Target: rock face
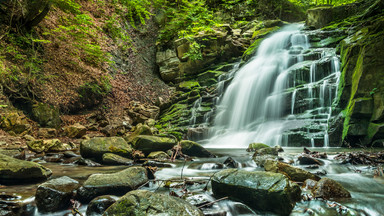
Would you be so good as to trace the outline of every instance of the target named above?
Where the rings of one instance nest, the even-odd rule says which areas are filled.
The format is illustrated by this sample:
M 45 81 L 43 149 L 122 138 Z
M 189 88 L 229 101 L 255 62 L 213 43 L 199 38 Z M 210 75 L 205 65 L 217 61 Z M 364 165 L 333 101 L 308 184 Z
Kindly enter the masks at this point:
M 180 143 L 180 144 L 182 148 L 182 152 L 187 155 L 191 156 L 202 157 L 214 157 L 214 155 L 208 151 L 203 147 L 199 144 L 195 142 L 187 140 L 182 140 Z
M 92 158 L 98 161 L 101 161 L 102 159 L 103 154 L 108 153 L 113 153 L 127 158 L 131 157 L 131 153 L 133 150 L 132 148 L 123 138 L 119 137 L 96 137 L 91 139 L 82 141 L 80 145 L 80 152 L 83 157 L 88 158 Z
M 79 190 L 79 195 L 81 199 L 85 201 L 89 201 L 94 198 L 101 195 L 122 195 L 132 190 L 134 190 L 148 181 L 147 172 L 145 168 L 141 167 L 132 167 L 121 171 L 110 174 L 93 174 L 85 181 L 83 185 Z
M 0 155 L 0 183 L 4 184 L 22 182 L 30 182 L 44 180 L 51 176 L 52 172 L 51 170 L 39 164 L 33 162 L 25 161 L 17 159 L 1 154 Z
M 41 127 L 59 128 L 61 122 L 59 110 L 47 104 L 42 103 L 38 103 L 32 106 L 32 115 L 35 121 L 38 122 Z
M 155 193 L 148 191 L 140 190 L 136 190 L 128 193 L 122 197 L 115 203 L 106 210 L 103 216 L 122 215 L 156 215 L 179 216 L 202 216 L 204 215 L 199 209 L 185 201 L 179 198 L 173 197 L 168 195 Z
M 340 20 L 348 17 L 355 14 L 358 10 L 359 6 L 358 2 L 354 4 L 349 4 L 336 7 L 320 7 L 307 10 L 307 14 L 306 25 L 309 26 L 317 28 L 321 28 L 334 21 Z
M 70 199 L 73 198 L 75 192 L 80 186 L 79 182 L 66 176 L 48 181 L 38 186 L 35 197 L 35 201 L 39 211 L 44 212 L 52 212 L 69 208 L 70 204 Z
M 339 106 L 345 110 L 343 112 L 344 116 L 343 131 L 341 139 L 353 146 L 364 144 L 367 145 L 384 138 L 384 80 L 384 59 L 376 54 L 384 49 L 384 42 L 383 38 L 384 32 L 384 19 L 381 16 L 366 23 L 362 29 L 345 39 L 340 43 L 341 51 L 341 60 L 343 64 L 339 90 Z M 384 1 L 377 0 L 364 14 L 376 13 L 384 8 Z
M 270 172 L 281 173 L 287 176 L 290 180 L 294 181 L 303 182 L 307 179 L 320 180 L 320 177 L 317 176 L 309 172 L 299 168 L 291 166 L 287 164 L 280 162 L 272 160 L 267 160 L 264 164 L 264 166 L 265 170 Z
M 132 141 L 134 149 L 142 151 L 144 154 L 148 154 L 154 151 L 166 151 L 170 149 L 175 145 L 176 145 L 176 140 L 172 138 L 165 137 L 161 137 L 144 135 L 139 135 Z
M 283 175 L 278 173 L 255 171 L 251 172 L 242 170 L 230 169 L 217 172 L 212 179 L 212 189 L 214 194 L 218 197 L 228 196 L 240 200 L 251 207 L 257 210 L 268 211 L 272 211 L 282 215 L 289 215 L 295 205 L 296 201 L 300 200 L 300 189 L 298 185 L 289 181 L 289 179 Z
M 323 177 L 320 181 L 318 181 L 316 185 L 312 191 L 313 191 L 315 197 L 320 197 L 326 199 L 348 198 L 350 198 L 351 194 L 339 183 L 331 179 Z

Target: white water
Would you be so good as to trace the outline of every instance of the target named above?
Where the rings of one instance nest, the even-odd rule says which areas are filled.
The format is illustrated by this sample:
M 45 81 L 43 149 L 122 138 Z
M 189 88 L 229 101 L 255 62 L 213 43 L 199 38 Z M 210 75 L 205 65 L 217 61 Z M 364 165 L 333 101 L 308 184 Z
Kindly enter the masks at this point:
M 231 83 L 218 101 L 214 127 L 210 130 L 211 138 L 205 141 L 205 147 L 212 148 L 244 148 L 253 142 L 262 142 L 271 146 L 283 144 L 289 142 L 283 132 L 306 126 L 309 120 L 295 119 L 294 111 L 298 93 L 296 89 L 290 92 L 291 99 L 287 101 L 287 89 L 297 86 L 295 78 L 290 84 L 289 78 L 292 67 L 303 61 L 303 51 L 308 50 L 310 46 L 307 36 L 299 31 L 302 25 L 296 24 L 287 27 L 263 41 L 259 48 L 256 56 L 237 71 Z M 332 87 L 325 78 L 317 75 L 317 62 L 315 61 L 310 65 L 309 78 L 304 85 L 308 95 L 309 105 L 308 110 L 317 109 L 317 112 L 326 115 L 326 119 L 319 120 L 327 123 L 331 115 Z M 329 139 L 326 131 L 329 125 L 325 125 L 325 131 L 312 136 L 321 136 L 325 146 L 329 146 Z M 316 95 L 320 101 L 319 107 L 315 107 L 314 99 Z M 316 146 L 313 138 L 308 140 L 308 146 Z M 223 92 L 223 86 L 221 82 L 217 91 Z M 339 71 L 338 62 L 331 66 Z M 329 57 L 324 51 L 321 58 Z M 327 75 L 335 73 L 331 70 Z M 284 108 L 289 107 L 287 112 Z M 329 96 L 324 95 L 329 92 Z

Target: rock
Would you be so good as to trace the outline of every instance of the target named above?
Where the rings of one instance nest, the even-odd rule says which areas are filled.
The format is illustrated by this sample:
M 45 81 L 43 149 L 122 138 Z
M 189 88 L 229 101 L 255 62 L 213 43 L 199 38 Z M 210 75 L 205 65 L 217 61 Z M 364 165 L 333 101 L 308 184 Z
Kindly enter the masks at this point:
M 166 137 L 151 136 L 145 135 L 138 135 L 132 142 L 135 149 L 141 151 L 145 154 L 149 154 L 150 152 L 157 151 L 167 151 L 167 150 L 172 148 L 177 143 L 175 139 Z
M 132 142 L 134 139 L 135 138 L 140 135 L 153 135 L 152 131 L 150 127 L 144 124 L 139 123 L 138 126 L 137 124 L 133 133 L 123 138 L 128 142 Z
M 22 137 L 27 141 L 33 141 L 36 139 L 32 136 L 27 134 Z
M 25 199 L 22 201 L 20 201 L 20 197 L 19 195 L 15 193 L 11 194 L 5 193 L 7 192 L 2 192 L 0 195 L 0 215 L 3 216 L 19 216 L 30 215 L 34 215 L 36 211 L 36 207 L 33 199 Z
M 74 197 L 76 191 L 80 186 L 79 182 L 66 176 L 64 176 L 59 178 L 48 181 L 38 186 L 35 197 L 35 201 L 38 208 L 40 212 L 54 212 L 60 210 L 68 209 L 71 206 L 70 199 Z
M 97 197 L 90 201 L 87 208 L 86 213 L 87 216 L 91 216 L 102 215 L 108 207 L 109 207 L 113 204 L 118 200 L 118 197 L 114 196 L 106 195 L 102 196 Z
M 157 215 L 180 216 L 203 216 L 203 213 L 199 209 L 185 201 L 179 198 L 163 194 L 155 193 L 149 191 L 139 190 L 129 192 L 122 197 L 115 203 L 106 210 L 103 216 L 118 215 Z
M 262 143 L 253 143 L 249 144 L 249 145 L 247 149 L 248 152 L 253 152 L 260 149 L 265 148 L 269 148 L 271 147 L 267 145 Z
M 281 215 L 289 215 L 295 205 L 296 202 L 300 200 L 300 188 L 297 184 L 290 182 L 288 178 L 282 174 L 276 173 L 256 171 L 250 171 L 231 169 L 223 170 L 215 174 L 212 179 L 212 190 L 216 197 L 221 197 L 230 196 L 228 197 L 240 200 L 254 209 L 264 211 L 272 211 Z
M 199 144 L 195 142 L 187 140 L 181 140 L 180 143 L 182 150 L 183 153 L 190 156 L 203 157 L 214 157 L 214 155 L 208 151 L 203 147 Z
M 43 127 L 57 128 L 60 126 L 61 122 L 59 109 L 56 108 L 47 104 L 41 103 L 37 103 L 32 106 L 32 115 L 34 120 L 39 123 L 40 126 Z
M 310 179 L 308 179 L 304 181 L 303 186 L 303 187 L 307 189 L 312 190 L 314 189 L 317 183 L 317 181 Z
M 28 183 L 36 181 L 44 180 L 51 176 L 52 172 L 51 170 L 39 164 L 32 162 L 17 159 L 1 154 L 0 155 L 0 183 L 5 184 L 23 182 L 28 182 Z
M 287 176 L 290 180 L 299 182 L 303 182 L 308 179 L 312 179 L 317 181 L 321 178 L 316 175 L 302 169 L 280 162 L 272 160 L 267 160 L 264 164 L 264 166 L 265 170 L 270 172 L 281 173 Z
M 314 189 L 313 190 L 315 197 L 318 197 L 326 199 L 348 198 L 350 198 L 351 194 L 339 183 L 334 180 L 325 177 L 318 181 Z
M 228 168 L 237 168 L 239 163 L 235 161 L 232 157 L 228 157 L 224 162 L 223 164 Z
M 149 119 L 157 119 L 157 116 L 158 118 L 160 112 L 160 108 L 156 106 L 151 105 L 147 105 L 141 104 L 142 103 L 136 101 L 132 101 L 129 105 L 128 112 L 129 117 L 133 120 L 133 124 L 142 123 Z
M 170 159 L 169 155 L 166 153 L 162 151 L 157 151 L 155 152 L 151 152 L 147 157 L 147 158 L 161 160 L 166 160 Z
M 263 148 L 256 150 L 253 156 L 262 155 L 276 155 L 277 157 L 278 153 L 278 150 L 276 148 L 268 147 L 267 148 Z
M 193 88 L 200 87 L 199 82 L 195 81 L 183 81 L 185 82 L 181 82 L 178 86 L 178 90 L 185 91 L 183 92 L 188 92 L 192 90 Z
M 301 154 L 298 158 L 299 164 L 302 165 L 312 165 L 314 164 L 321 165 L 325 164 L 323 162 L 314 158 L 307 154 Z
M 87 131 L 86 127 L 78 123 L 74 123 L 76 124 L 64 127 L 64 132 L 68 137 L 73 138 L 79 138 L 83 137 L 86 133 Z
M 90 138 L 92 139 L 82 141 L 80 145 L 80 152 L 83 157 L 88 158 L 93 158 L 97 161 L 101 161 L 102 159 L 103 154 L 108 153 L 112 153 L 125 157 L 130 158 L 133 150 L 132 148 L 123 138 L 119 137 L 96 137 L 94 138 Z
M 53 138 L 57 136 L 57 130 L 54 128 L 39 128 L 38 135 L 41 138 Z
M 85 181 L 83 185 L 79 190 L 79 195 L 81 200 L 85 201 L 89 201 L 97 196 L 104 195 L 115 195 L 119 196 L 136 189 L 140 186 L 148 182 L 147 172 L 145 168 L 141 167 L 132 167 L 115 173 L 109 174 L 93 174 Z
M 36 140 L 27 142 L 27 145 L 30 150 L 35 152 L 37 153 L 53 151 L 66 151 L 72 149 L 72 147 L 71 146 L 67 144 L 63 144 L 59 139 L 51 139 L 49 140 Z
M 274 161 L 278 161 L 279 157 L 276 155 L 272 155 L 268 154 L 266 155 L 253 155 L 252 160 L 253 158 L 253 160 L 258 166 L 263 167 L 266 162 L 266 161 L 270 160 Z
M 6 131 L 9 132 L 13 132 L 16 134 L 25 135 L 25 134 L 30 132 L 32 128 L 27 119 L 24 115 L 20 115 L 20 114 L 16 112 L 12 112 L 10 113 L 2 113 L 0 117 L 0 127 Z
M 134 161 L 130 159 L 124 157 L 111 153 L 105 153 L 104 155 L 103 153 L 102 160 L 103 164 L 114 165 L 129 165 L 129 166 L 134 164 Z

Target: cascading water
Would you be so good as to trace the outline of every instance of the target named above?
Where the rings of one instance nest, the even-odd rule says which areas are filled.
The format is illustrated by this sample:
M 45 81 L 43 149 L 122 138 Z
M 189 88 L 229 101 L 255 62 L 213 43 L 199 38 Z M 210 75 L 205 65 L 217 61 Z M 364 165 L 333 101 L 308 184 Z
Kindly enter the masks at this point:
M 323 140 L 321 145 L 328 146 L 328 136 L 327 132 L 332 102 L 336 95 L 339 72 L 338 60 L 335 56 L 335 52 L 329 49 L 321 50 L 310 49 L 310 45 L 307 35 L 301 32 L 302 25 L 296 24 L 286 27 L 281 31 L 264 40 L 261 44 L 255 57 L 235 72 L 234 78 L 223 94 L 218 100 L 214 125 L 211 130 L 211 138 L 204 141 L 206 147 L 215 148 L 238 148 L 247 147 L 250 142 L 261 142 L 272 146 L 287 143 L 290 147 L 298 136 L 304 136 L 307 140 L 307 144 L 300 143 L 298 145 L 319 146 L 319 139 Z M 218 90 L 223 92 L 223 83 L 219 82 Z

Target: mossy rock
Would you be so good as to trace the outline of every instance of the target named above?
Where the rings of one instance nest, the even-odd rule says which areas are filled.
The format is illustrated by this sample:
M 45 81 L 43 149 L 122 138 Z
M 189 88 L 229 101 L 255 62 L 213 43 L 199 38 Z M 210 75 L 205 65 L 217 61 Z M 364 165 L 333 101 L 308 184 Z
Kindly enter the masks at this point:
M 163 151 L 154 151 L 156 152 L 151 152 L 147 157 L 151 159 L 165 160 L 170 159 L 169 155 Z
M 85 181 L 83 185 L 79 190 L 79 196 L 82 201 L 89 201 L 98 196 L 103 195 L 122 195 L 132 190 L 136 189 L 140 186 L 148 182 L 147 172 L 145 168 L 141 167 L 131 167 L 115 173 L 107 174 L 93 174 Z
M 56 108 L 50 105 L 42 103 L 37 103 L 32 106 L 32 116 L 35 121 L 38 122 L 41 127 L 44 127 L 57 128 L 60 126 L 61 122 L 59 109 Z
M 299 182 L 303 182 L 308 179 L 311 179 L 316 181 L 320 180 L 320 177 L 316 175 L 304 170 L 278 161 L 272 160 L 266 160 L 265 164 L 264 162 L 264 167 L 266 171 L 270 172 L 281 173 L 287 176 L 290 180 Z
M 249 145 L 247 151 L 254 151 L 264 148 L 269 148 L 271 147 L 267 145 L 262 143 L 252 143 L 250 144 Z
M 139 135 L 132 141 L 134 149 L 142 151 L 144 154 L 148 154 L 154 151 L 164 151 L 164 152 L 172 148 L 177 142 L 175 139 L 166 137 L 153 136 L 143 135 Z
M 130 158 L 133 150 L 131 146 L 124 139 L 120 137 L 96 137 L 94 138 L 82 141 L 80 145 L 80 151 L 81 155 L 85 158 L 90 158 L 94 159 L 98 161 L 102 161 L 102 156 L 106 153 L 112 153 L 125 157 Z
M 32 162 L 17 159 L 1 154 L 0 155 L 0 184 L 13 184 L 22 182 L 27 183 L 45 180 L 52 175 L 52 171 L 49 169 L 39 164 Z
M 301 191 L 299 186 L 297 184 L 293 183 L 285 176 L 279 173 L 256 171 L 249 171 L 233 169 L 226 169 L 228 170 L 223 170 L 215 174 L 212 179 L 212 190 L 216 197 L 222 197 L 228 196 L 233 199 L 239 200 L 250 206 L 252 209 L 263 211 L 272 211 L 280 215 L 289 215 L 295 205 L 296 202 L 300 200 L 300 195 Z
M 213 157 L 215 156 L 204 148 L 204 147 L 197 143 L 192 141 L 186 140 L 181 140 L 180 143 L 182 149 L 180 150 L 185 154 L 190 156 L 203 157 Z
M 200 87 L 199 82 L 195 81 L 183 81 L 185 82 L 181 82 L 178 86 L 178 90 L 179 89 L 185 92 L 191 91 L 192 89 L 196 87 Z
M 129 135 L 124 137 L 124 138 L 127 142 L 131 143 L 134 139 L 135 138 L 140 135 L 153 135 L 153 133 L 150 127 L 146 125 L 139 123 L 136 127 L 134 132 L 133 133 Z
M 122 215 L 135 215 L 139 216 L 154 215 L 183 216 L 202 216 L 204 215 L 198 208 L 183 200 L 182 199 L 164 194 L 156 193 L 144 190 L 135 190 L 137 191 L 132 191 L 126 194 L 117 201 L 117 202 L 112 205 L 104 212 L 103 216 Z
M 114 165 L 133 165 L 134 163 L 134 161 L 128 158 L 123 157 L 119 155 L 111 153 L 105 153 L 104 155 L 103 153 L 102 160 L 103 164 Z
M 19 134 L 23 135 L 30 132 L 32 128 L 27 119 L 24 115 L 20 115 L 19 113 L 15 112 L 11 112 L 7 113 L 2 113 L 0 117 L 0 127 L 6 131 L 11 132 L 11 131 L 15 133 L 15 134 Z

